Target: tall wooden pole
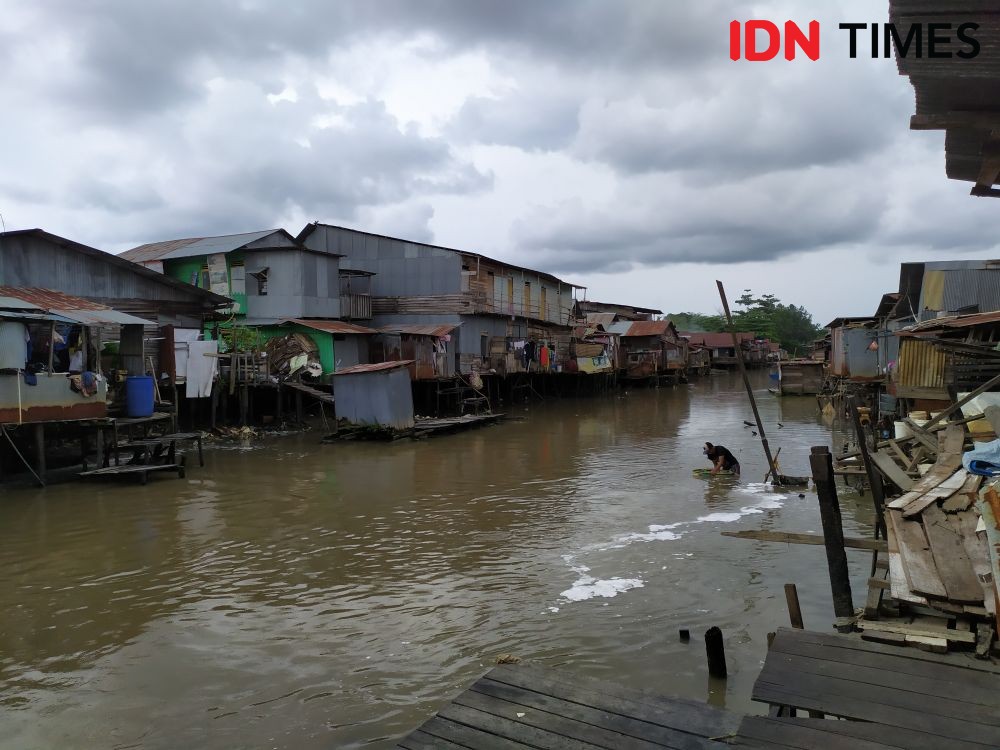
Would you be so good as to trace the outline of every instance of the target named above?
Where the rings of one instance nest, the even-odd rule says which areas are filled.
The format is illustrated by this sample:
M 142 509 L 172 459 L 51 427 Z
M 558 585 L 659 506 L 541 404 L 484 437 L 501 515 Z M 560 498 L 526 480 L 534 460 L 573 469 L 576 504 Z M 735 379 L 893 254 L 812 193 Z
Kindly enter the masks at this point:
M 771 453 L 749 379 L 743 357 L 740 343 L 737 336 L 724 287 L 721 281 L 716 281 L 732 337 L 737 360 L 756 423 L 763 448 L 774 484 L 781 485 L 783 482 Z
M 811 448 L 810 463 L 818 498 L 835 613 L 838 619 L 836 627 L 839 632 L 846 633 L 854 630 L 853 616 L 854 612 L 848 565 L 845 548 L 841 514 L 832 465 L 832 456 L 827 446 L 819 446 Z

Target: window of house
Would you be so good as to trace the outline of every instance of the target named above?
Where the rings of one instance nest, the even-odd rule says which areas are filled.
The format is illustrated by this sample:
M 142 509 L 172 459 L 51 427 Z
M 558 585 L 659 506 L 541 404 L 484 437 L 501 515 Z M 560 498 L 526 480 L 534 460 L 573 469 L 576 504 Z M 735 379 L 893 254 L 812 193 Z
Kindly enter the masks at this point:
M 233 263 L 230 269 L 230 290 L 233 295 L 246 295 L 246 290 L 245 267 L 243 263 Z
M 208 265 L 204 265 L 198 273 L 198 279 L 195 285 L 203 289 L 211 289 Z
M 257 296 L 267 296 L 268 292 L 268 277 L 269 269 L 265 268 L 260 271 L 254 272 L 249 275 L 255 279 L 257 286 Z

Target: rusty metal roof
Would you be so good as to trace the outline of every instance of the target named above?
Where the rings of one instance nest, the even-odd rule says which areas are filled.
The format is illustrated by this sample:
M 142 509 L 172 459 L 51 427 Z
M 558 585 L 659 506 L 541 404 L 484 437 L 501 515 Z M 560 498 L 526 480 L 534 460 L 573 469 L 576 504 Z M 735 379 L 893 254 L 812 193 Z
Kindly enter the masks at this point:
M 416 360 L 402 360 L 398 361 L 393 361 L 369 364 L 362 364 L 342 369 L 333 373 L 334 376 L 369 373 L 391 370 L 408 366 L 414 363 Z
M 609 332 L 619 334 L 622 338 L 662 336 L 668 333 L 673 324 L 668 320 L 661 321 L 620 321 L 611 325 L 608 329 Z
M 949 328 L 958 329 L 991 324 L 1000 324 L 1000 311 L 988 312 L 931 319 L 899 331 L 898 334 L 903 335 L 919 332 Z
M 455 324 L 429 325 L 412 324 L 395 324 L 384 326 L 378 329 L 380 332 L 390 334 L 402 334 L 435 337 L 441 337 L 449 335 L 459 326 Z
M 280 324 L 293 323 L 316 330 L 334 334 L 376 335 L 379 331 L 351 323 L 337 320 L 319 320 L 297 319 L 288 319 L 280 322 Z
M 685 332 L 680 335 L 688 339 L 690 343 L 713 349 L 720 348 L 733 348 L 733 339 L 731 333 L 708 332 Z M 748 341 L 753 339 L 753 334 L 742 333 L 737 333 L 738 341 L 743 342 Z
M 0 308 L 23 310 L 39 310 L 55 314 L 83 325 L 93 325 L 105 323 L 120 324 L 155 325 L 155 323 L 121 312 L 92 301 L 60 292 L 41 288 L 0 286 Z

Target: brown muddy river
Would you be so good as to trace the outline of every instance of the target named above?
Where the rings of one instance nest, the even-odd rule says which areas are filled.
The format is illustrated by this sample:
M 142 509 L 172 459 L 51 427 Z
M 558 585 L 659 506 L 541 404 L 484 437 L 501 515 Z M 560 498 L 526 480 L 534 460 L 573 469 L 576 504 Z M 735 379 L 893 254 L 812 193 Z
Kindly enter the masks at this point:
M 765 633 L 787 623 L 782 584 L 797 582 L 807 627 L 828 631 L 833 618 L 823 549 L 722 538 L 720 531 L 747 528 L 821 532 L 815 494 L 777 493 L 762 484 L 766 463 L 744 419 L 753 419 L 737 377 L 715 376 L 687 386 L 507 409 L 521 419 L 486 429 L 419 442 L 318 445 L 318 432 L 269 439 L 250 448 L 214 446 L 206 451 L 206 468 L 190 467 L 187 479 L 151 481 L 148 486 L 67 484 L 39 490 L 4 489 L 0 507 L 0 748 L 283 748 L 386 747 L 419 724 L 507 653 L 639 687 L 759 712 L 748 697 L 766 648 Z M 755 373 L 762 413 L 785 474 L 808 474 L 808 446 L 831 443 L 831 432 L 810 398 L 777 399 L 766 393 L 767 374 Z M 743 462 L 744 481 L 696 479 L 691 469 L 708 465 L 700 450 L 705 439 L 728 446 Z M 730 680 L 720 683 L 707 678 L 702 633 L 717 624 L 726 635 Z M 869 499 L 842 492 L 846 534 L 871 534 Z M 867 554 L 849 553 L 855 576 L 855 604 L 861 606 Z M 691 643 L 679 642 L 678 628 L 692 629 Z

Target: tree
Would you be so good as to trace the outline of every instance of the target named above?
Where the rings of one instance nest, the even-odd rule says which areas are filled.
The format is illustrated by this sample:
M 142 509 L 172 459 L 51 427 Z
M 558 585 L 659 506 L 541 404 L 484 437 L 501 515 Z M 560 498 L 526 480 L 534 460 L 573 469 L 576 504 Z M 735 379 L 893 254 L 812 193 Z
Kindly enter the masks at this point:
M 753 332 L 759 336 L 777 342 L 791 353 L 802 353 L 823 331 L 813 323 L 811 315 L 804 307 L 784 304 L 773 294 L 756 295 L 748 288 L 734 302 L 732 313 L 734 329 L 740 332 Z M 728 327 L 723 314 L 713 316 L 694 313 L 682 313 L 668 316 L 682 330 L 713 332 L 727 331 Z

